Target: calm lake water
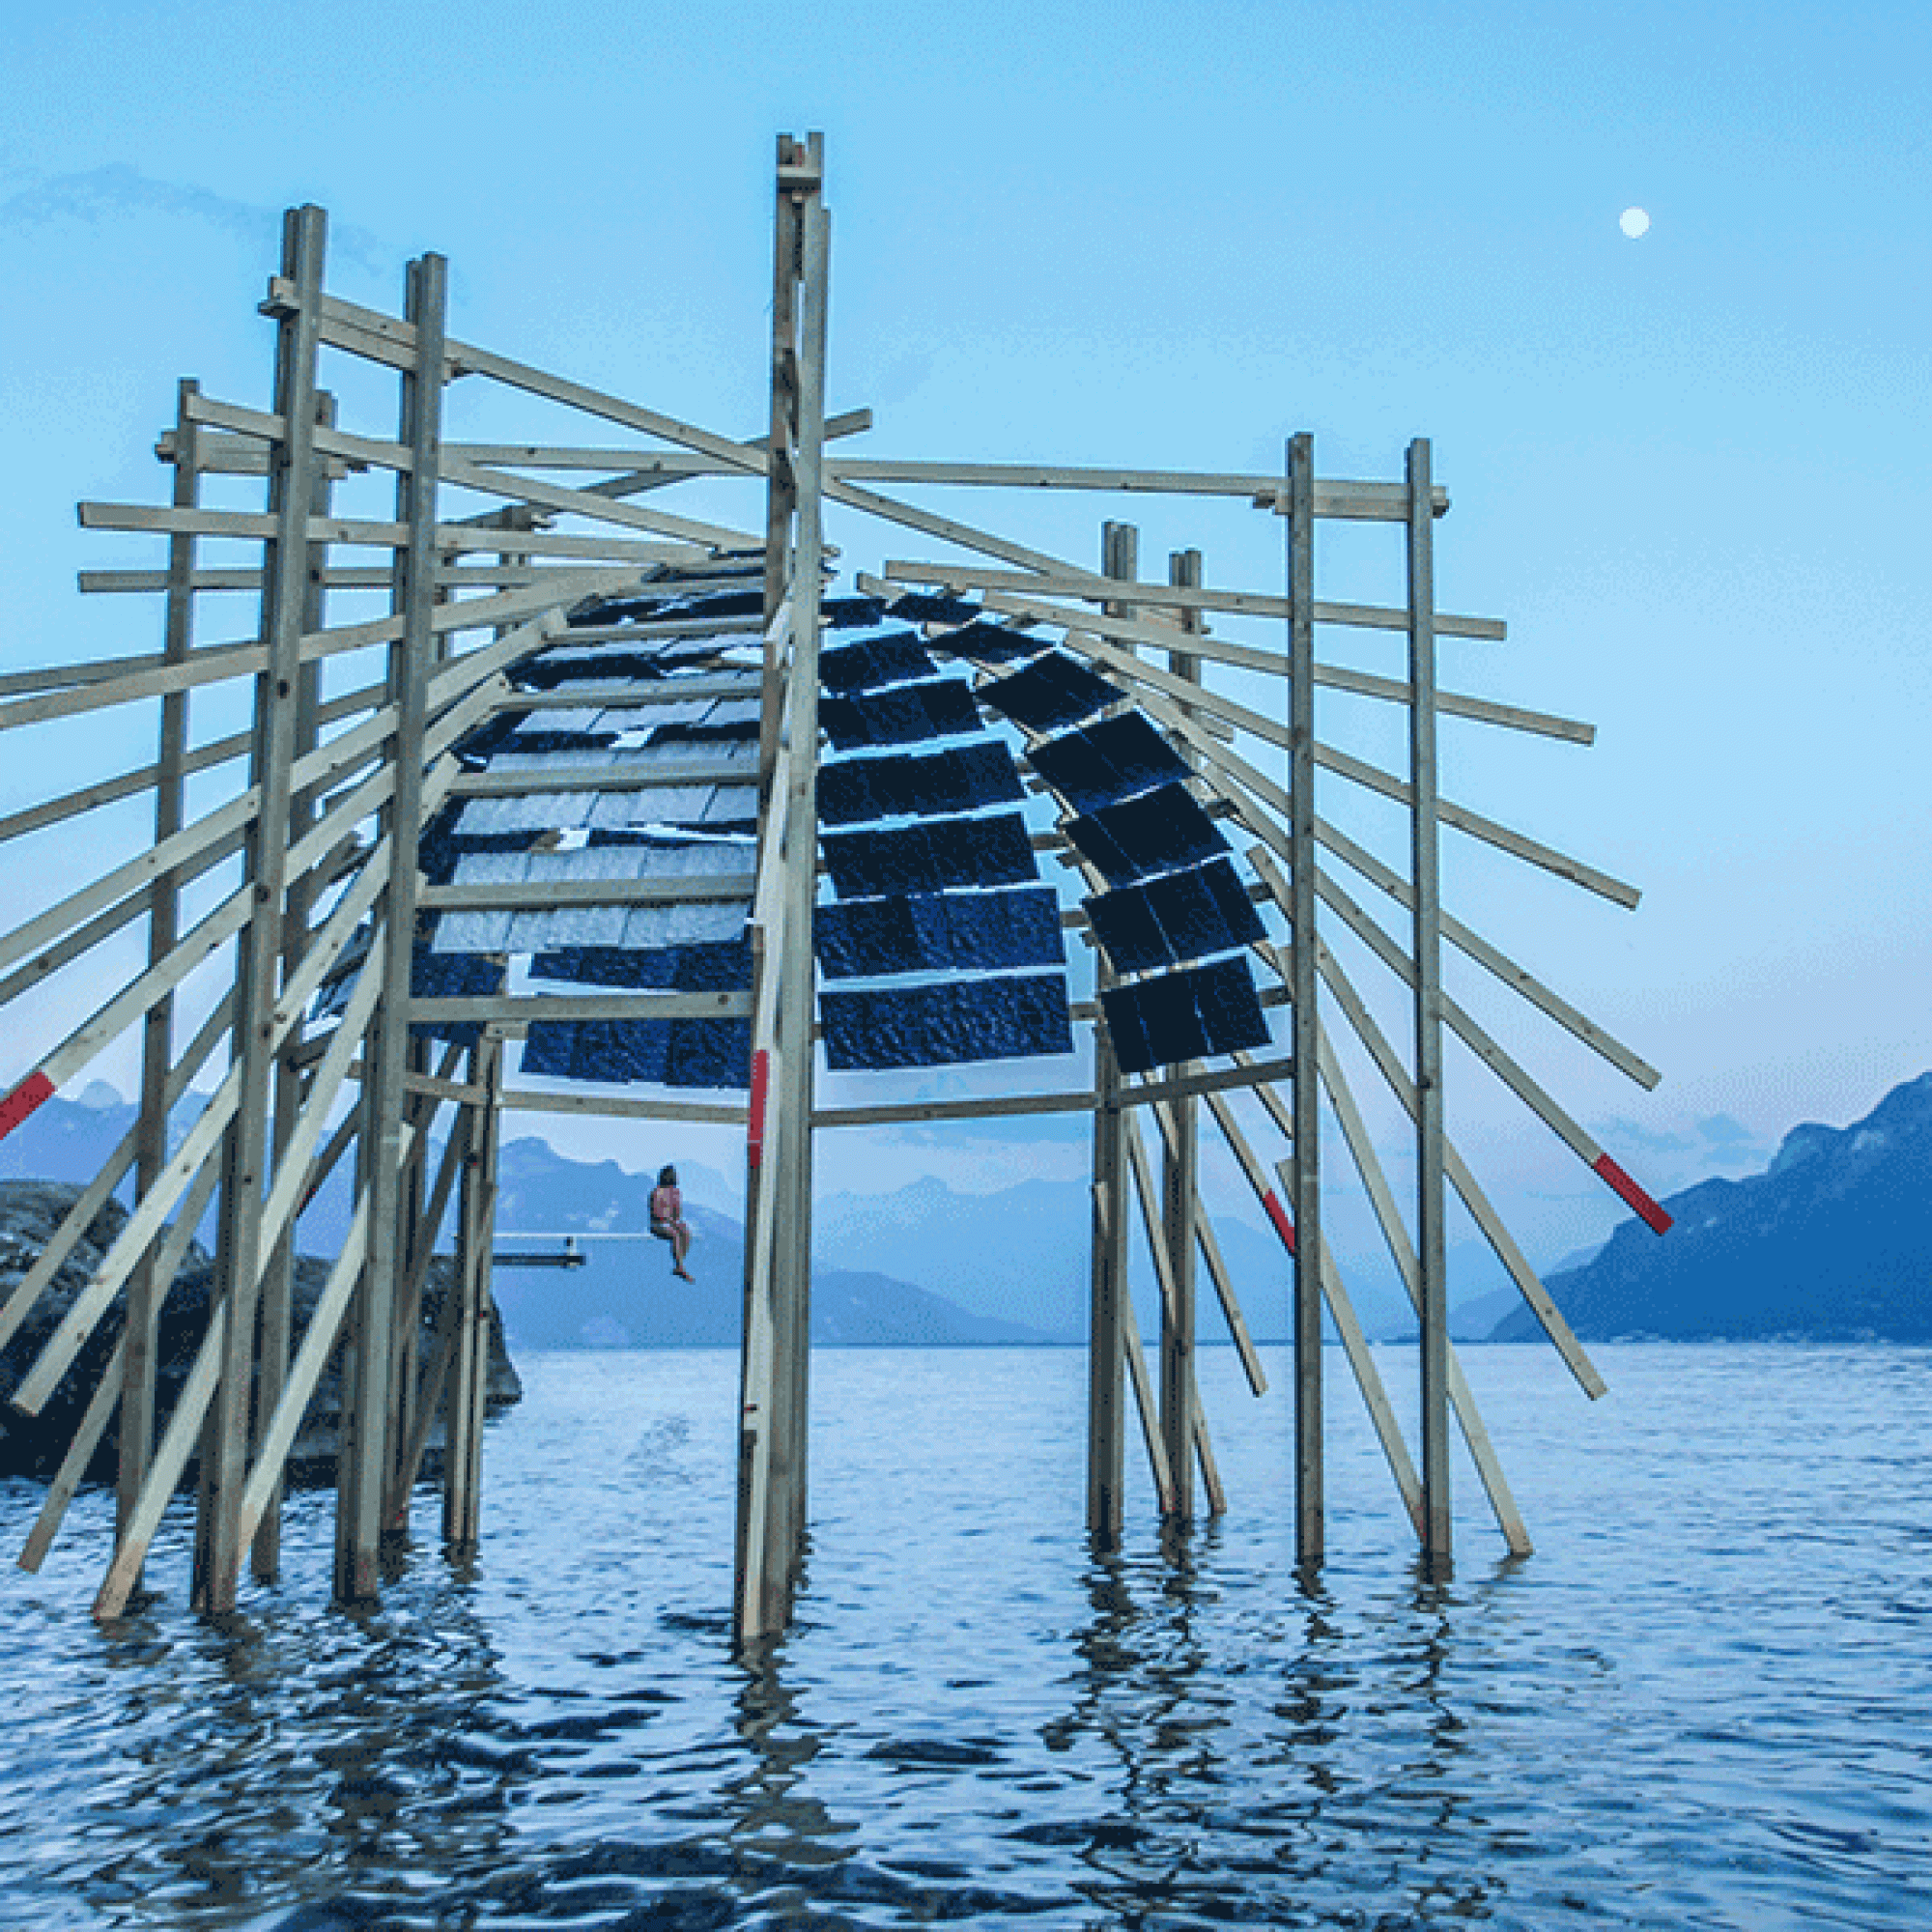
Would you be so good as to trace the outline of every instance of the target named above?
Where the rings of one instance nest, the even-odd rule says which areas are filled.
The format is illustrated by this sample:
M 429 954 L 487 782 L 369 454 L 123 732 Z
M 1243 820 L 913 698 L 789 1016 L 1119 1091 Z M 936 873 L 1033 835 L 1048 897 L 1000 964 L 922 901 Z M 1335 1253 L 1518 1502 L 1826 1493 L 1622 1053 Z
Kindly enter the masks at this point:
M 490 1431 L 484 1552 L 470 1573 L 443 1561 L 425 1492 L 421 1544 L 379 1612 L 355 1618 L 326 1607 L 329 1525 L 323 1498 L 294 1506 L 287 1579 L 223 1631 L 184 1610 L 185 1524 L 175 1525 L 152 1571 L 167 1597 L 105 1634 L 87 1616 L 112 1499 L 89 1494 L 42 1577 L 4 1573 L 9 1713 L 0 1736 L 0 1926 L 578 1928 L 980 1925 L 1098 1926 L 1890 1927 L 1932 1923 L 1932 1351 L 1624 1345 L 1598 1351 L 1612 1393 L 1590 1406 L 1548 1350 L 1471 1348 L 1463 1355 L 1539 1548 L 1508 1564 L 1465 1467 L 1454 1581 L 1424 1585 L 1341 1360 L 1330 1350 L 1332 1563 L 1311 1592 L 1293 1570 L 1286 1400 L 1248 1398 L 1230 1350 L 1206 1351 L 1202 1378 L 1232 1513 L 1163 1555 L 1143 1492 L 1123 1556 L 1095 1562 L 1081 1532 L 1084 1363 L 1076 1350 L 823 1351 L 814 1360 L 814 1543 L 797 1628 L 757 1672 L 727 1658 L 734 1357 L 713 1352 L 525 1357 L 527 1401 Z M 0 1485 L 0 1537 L 17 1548 L 39 1495 Z M 1388 1350 L 1383 1371 L 1406 1387 L 1413 1358 Z

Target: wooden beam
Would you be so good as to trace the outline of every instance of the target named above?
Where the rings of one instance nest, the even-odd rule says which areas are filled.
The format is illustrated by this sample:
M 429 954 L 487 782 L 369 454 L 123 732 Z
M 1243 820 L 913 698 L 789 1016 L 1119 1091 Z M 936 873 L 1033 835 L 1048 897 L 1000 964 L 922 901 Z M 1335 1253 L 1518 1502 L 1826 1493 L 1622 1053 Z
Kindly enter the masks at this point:
M 392 1459 L 395 1392 L 392 1332 L 405 1257 L 402 1187 L 412 961 L 419 901 L 419 874 L 413 863 L 392 864 L 383 912 L 385 938 L 380 957 L 372 944 L 369 968 L 381 971 L 381 1013 L 370 1034 L 370 1073 L 362 1085 L 362 1141 L 369 1171 L 368 1254 L 353 1331 L 354 1377 L 345 1374 L 344 1437 L 339 1461 L 334 1595 L 343 1604 L 369 1601 L 378 1594 L 380 1547 L 386 1526 L 384 1488 Z M 439 469 L 446 477 L 450 467 L 440 459 L 447 279 L 445 259 L 431 252 L 409 266 L 407 301 L 418 357 L 403 377 L 400 436 L 412 450 L 412 462 L 397 492 L 410 542 L 400 561 L 395 605 L 404 624 L 388 660 L 390 691 L 398 721 L 395 742 L 396 780 L 385 821 L 400 862 L 415 842 L 423 820 L 423 743 L 430 712 Z
M 951 463 L 873 458 L 836 457 L 827 467 L 839 481 L 909 483 L 944 486 L 1080 490 L 1125 493 L 1265 498 L 1271 508 L 1280 492 L 1280 478 L 1259 474 L 1160 470 L 1150 471 L 1072 466 Z M 1405 514 L 1402 485 L 1325 478 L 1317 485 L 1316 515 L 1326 518 L 1400 522 Z M 1447 491 L 1438 491 L 1437 515 L 1449 508 Z
M 650 1099 L 614 1096 L 601 1093 L 552 1094 L 529 1090 L 512 1090 L 502 1094 L 499 1104 L 503 1112 L 573 1114 L 589 1114 L 619 1118 L 744 1125 L 748 1111 L 743 1103 L 712 1103 L 676 1099 Z
M 426 886 L 419 895 L 423 911 L 526 910 L 530 911 L 597 906 L 644 906 L 750 900 L 755 883 L 753 875 L 735 873 L 654 879 L 565 879 Z
M 951 565 L 899 559 L 887 562 L 881 573 L 887 581 L 936 584 L 954 589 L 1015 592 L 1034 598 L 1073 598 L 1106 602 L 1104 579 L 1062 566 L 1051 576 L 997 571 L 975 565 Z M 1143 601 L 1150 606 L 1217 611 L 1274 619 L 1291 618 L 1293 599 L 1268 594 L 1201 586 L 1151 585 Z M 1311 604 L 1313 623 L 1394 631 L 1406 629 L 1406 612 L 1399 608 L 1321 601 Z M 1503 620 L 1445 614 L 1437 619 L 1442 635 L 1502 641 L 1508 634 Z
M 1390 1186 L 1350 1089 L 1343 1074 L 1324 1026 L 1321 1042 L 1321 1077 L 1350 1154 L 1366 1189 L 1410 1303 L 1420 1315 L 1421 1286 L 1419 1265 Z M 1448 1351 L 1449 1398 L 1499 1527 L 1513 1555 L 1531 1554 L 1531 1541 L 1452 1347 Z M 1264 1102 L 1272 1105 L 1275 1096 L 1264 1089 Z
M 410 1008 L 417 1022 L 512 1025 L 542 1021 L 577 1022 L 661 1019 L 747 1018 L 753 1010 L 752 994 L 744 991 L 727 992 L 661 992 L 485 996 L 452 996 L 415 999 Z M 408 1082 L 416 1091 L 426 1091 L 419 1077 Z
M 1322 1320 L 1319 1086 L 1316 1069 L 1317 986 L 1314 878 L 1315 777 L 1319 755 L 1313 688 L 1314 579 L 1313 437 L 1303 432 L 1290 440 L 1287 458 L 1288 645 L 1291 668 L 1289 701 L 1289 899 L 1292 950 L 1287 979 L 1293 1013 L 1293 1129 L 1297 1181 L 1290 1206 L 1295 1232 L 1293 1330 L 1297 1560 L 1304 1569 L 1321 1565 L 1324 1557 L 1325 1520 L 1323 1460 Z

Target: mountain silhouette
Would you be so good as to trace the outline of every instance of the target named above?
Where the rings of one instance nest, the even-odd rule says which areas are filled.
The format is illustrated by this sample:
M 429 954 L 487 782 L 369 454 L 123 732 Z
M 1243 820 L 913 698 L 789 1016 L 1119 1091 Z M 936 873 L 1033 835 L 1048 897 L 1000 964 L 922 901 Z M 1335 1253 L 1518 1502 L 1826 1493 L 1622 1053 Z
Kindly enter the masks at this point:
M 1932 1342 L 1932 1072 L 1890 1091 L 1866 1118 L 1841 1130 L 1810 1122 L 1792 1128 L 1765 1172 L 1740 1180 L 1708 1179 L 1666 1200 L 1677 1225 L 1661 1240 L 1634 1220 L 1620 1227 L 1595 1260 L 1549 1277 L 1548 1290 L 1581 1339 L 1643 1338 L 1681 1339 Z M 1541 1335 L 1533 1316 L 1522 1308 L 1499 1322 L 1491 1339 L 1520 1342 Z

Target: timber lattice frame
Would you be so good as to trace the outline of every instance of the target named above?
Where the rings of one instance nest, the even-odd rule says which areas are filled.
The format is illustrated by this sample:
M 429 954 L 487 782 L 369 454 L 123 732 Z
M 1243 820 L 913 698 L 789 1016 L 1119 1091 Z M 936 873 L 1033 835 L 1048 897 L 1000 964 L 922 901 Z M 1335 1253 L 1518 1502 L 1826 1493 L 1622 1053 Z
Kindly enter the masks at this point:
M 1438 718 L 1588 744 L 1587 725 L 1437 687 L 1439 638 L 1501 639 L 1501 624 L 1435 610 L 1433 545 L 1447 503 L 1421 440 L 1393 482 L 1321 478 L 1310 436 L 1293 438 L 1280 475 L 900 461 L 839 454 L 869 412 L 826 420 L 829 234 L 821 137 L 779 142 L 769 427 L 739 440 L 450 337 L 442 258 L 413 262 L 398 317 L 327 295 L 324 212 L 293 210 L 266 304 L 277 343 L 270 407 L 231 405 L 184 381 L 158 452 L 173 477 L 166 506 L 81 503 L 82 526 L 164 539 L 163 568 L 84 571 L 83 591 L 162 599 L 159 652 L 0 674 L 0 731 L 150 704 L 158 722 L 154 761 L 34 802 L 0 819 L 0 840 L 25 839 L 151 797 L 152 838 L 0 938 L 0 999 L 66 1015 L 0 1099 L 2 1135 L 134 1028 L 141 1034 L 138 1122 L 0 1308 L 0 1348 L 16 1337 L 111 1194 L 131 1177 L 133 1212 L 18 1382 L 14 1403 L 37 1412 L 89 1362 L 99 1375 L 21 1562 L 40 1565 L 118 1407 L 117 1533 L 94 1608 L 120 1615 L 190 1463 L 199 1469 L 191 1600 L 211 1613 L 237 1606 L 242 1569 L 276 1575 L 282 1491 L 298 1424 L 333 1353 L 345 1354 L 334 1580 L 345 1602 L 375 1595 L 437 1425 L 443 1431 L 443 1537 L 460 1549 L 477 1541 L 499 1119 L 514 1109 L 742 1123 L 748 1139 L 735 1634 L 752 1644 L 789 1620 L 808 1520 L 812 1145 L 820 1129 L 1055 1112 L 1093 1117 L 1087 1521 L 1102 1546 L 1122 1536 L 1129 1398 L 1164 1518 L 1227 1507 L 1194 1378 L 1198 1278 L 1204 1270 L 1256 1395 L 1267 1384 L 1203 1195 L 1203 1126 L 1210 1122 L 1292 1258 L 1296 1554 L 1309 1567 L 1324 1553 L 1322 1339 L 1332 1322 L 1428 1561 L 1450 1556 L 1450 1418 L 1459 1424 L 1506 1543 L 1526 1552 L 1529 1539 L 1447 1337 L 1445 1211 L 1457 1194 L 1589 1395 L 1604 1384 L 1447 1135 L 1443 1057 L 1452 1035 L 1661 1234 L 1664 1213 L 1444 985 L 1444 945 L 1646 1088 L 1656 1071 L 1440 903 L 1438 845 L 1443 827 L 1625 907 L 1634 890 L 1441 794 Z M 1104 715 L 1143 718 L 1184 768 L 1183 787 L 1239 856 L 1247 898 L 1276 923 L 1238 953 L 1281 1025 L 1241 1050 L 1125 1069 L 1106 1012 L 1144 975 L 1115 967 L 1082 908 L 1059 917 L 1094 956 L 1094 995 L 1066 1009 L 1088 1072 L 959 1100 L 825 1098 L 813 937 L 820 870 L 820 664 L 829 510 L 931 542 L 950 556 L 884 558 L 857 589 L 913 612 L 926 645 L 992 683 L 962 614 L 1057 652 L 1113 687 Z M 755 766 L 689 764 L 679 783 L 756 785 L 755 835 L 740 876 L 461 885 L 420 870 L 424 832 L 466 801 L 623 796 L 664 774 L 482 769 L 468 751 L 496 720 L 583 700 L 513 682 L 561 640 L 705 647 L 691 594 L 759 584 L 761 611 L 669 695 L 756 705 Z M 423 934 L 442 920 L 564 907 L 697 909 L 743 899 L 749 988 L 450 993 L 417 985 Z M 1094 571 L 882 488 L 1142 494 L 1279 519 L 1287 556 L 1279 592 L 1209 586 L 1198 547 L 1175 552 L 1165 583 L 1140 582 L 1135 527 L 1108 523 Z M 508 1087 L 506 1049 L 548 1026 L 644 1022 L 744 1027 L 749 1092 L 711 1098 Z M 1418 1316 L 1421 1463 L 1411 1457 L 1322 1229 L 1324 1101 Z M 199 1350 L 164 1422 L 156 1413 L 156 1329 L 193 1228 L 214 1209 L 216 1290 Z M 1317 597 L 1321 531 L 1333 520 L 1387 526 L 1403 547 L 1404 596 L 1377 607 Z M 445 433 L 445 395 L 456 379 L 577 413 L 584 440 L 462 442 Z M 344 1162 L 355 1207 L 319 1300 L 297 1334 L 291 1288 L 300 1218 Z M 1319 734 L 1318 690 L 1400 707 L 1408 724 L 1406 769 L 1384 770 Z M 1032 845 L 1094 896 L 1106 889 L 1072 807 L 1033 775 Z M 1406 1214 L 1351 1081 L 1364 1061 L 1412 1124 L 1413 1199 Z M 1406 865 L 1391 864 L 1323 810 L 1329 786 L 1394 804 L 1409 828 Z M 354 363 L 396 379 L 395 425 L 342 426 L 327 375 Z M 740 483 L 764 498 L 744 528 L 661 508 L 665 491 Z M 1317 652 L 1334 630 L 1399 634 L 1407 659 L 1399 677 L 1350 668 Z M 1150 1374 L 1127 1285 L 1134 1222 L 1146 1230 L 1160 1301 L 1156 1373 Z M 1395 1039 L 1331 944 L 1374 961 L 1407 1004 Z M 434 1246 L 451 1225 L 454 1285 L 424 1354 L 419 1321 Z M 247 725 L 196 733 L 200 708 L 240 693 Z M 632 676 L 595 692 L 636 709 L 667 696 Z M 169 1120 L 201 1077 L 214 1092 L 184 1134 Z M 394 501 L 344 515 L 338 498 L 384 480 Z M 238 599 L 254 611 L 238 639 L 202 640 Z M 142 936 L 144 962 L 117 980 L 101 959 Z M 1009 738 L 1030 761 L 1042 740 L 1024 724 Z M 621 624 L 569 623 L 622 604 Z

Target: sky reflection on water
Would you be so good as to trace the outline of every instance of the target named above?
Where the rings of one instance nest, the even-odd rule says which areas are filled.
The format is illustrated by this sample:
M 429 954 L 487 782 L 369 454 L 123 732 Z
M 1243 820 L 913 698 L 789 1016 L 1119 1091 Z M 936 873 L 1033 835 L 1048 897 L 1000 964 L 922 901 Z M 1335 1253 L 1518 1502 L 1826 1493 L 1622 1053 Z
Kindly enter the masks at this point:
M 1613 1401 L 1588 1409 L 1531 1350 L 1471 1351 L 1471 1368 L 1541 1548 L 1509 1562 L 1466 1497 L 1457 1576 L 1431 1582 L 1404 1549 L 1372 1440 L 1336 1410 L 1331 1564 L 1315 1584 L 1293 1573 L 1282 1409 L 1239 1397 L 1232 1361 L 1203 1360 L 1235 1515 L 1165 1544 L 1146 1523 L 1121 1556 L 1094 1557 L 1079 1532 L 1080 1362 L 1070 1351 L 838 1352 L 818 1358 L 815 1537 L 796 1629 L 746 1667 L 727 1658 L 731 1359 L 715 1355 L 537 1357 L 525 1410 L 493 1430 L 484 1551 L 467 1571 L 419 1546 L 372 1614 L 327 1608 L 327 1504 L 297 1499 L 288 1580 L 217 1629 L 181 1607 L 184 1528 L 154 1565 L 169 1595 L 99 1635 L 85 1611 L 111 1498 L 84 1496 L 70 1544 L 42 1577 L 8 1583 L 14 1715 L 0 1746 L 0 1923 L 86 1927 L 892 1926 L 943 1921 L 1042 1926 L 1898 1926 L 1932 1882 L 1932 1780 L 1921 1720 L 1931 1704 L 1932 1493 L 1922 1443 L 1932 1361 L 1922 1350 L 1606 1350 Z M 0 1534 L 23 1534 L 38 1497 L 0 1485 Z

